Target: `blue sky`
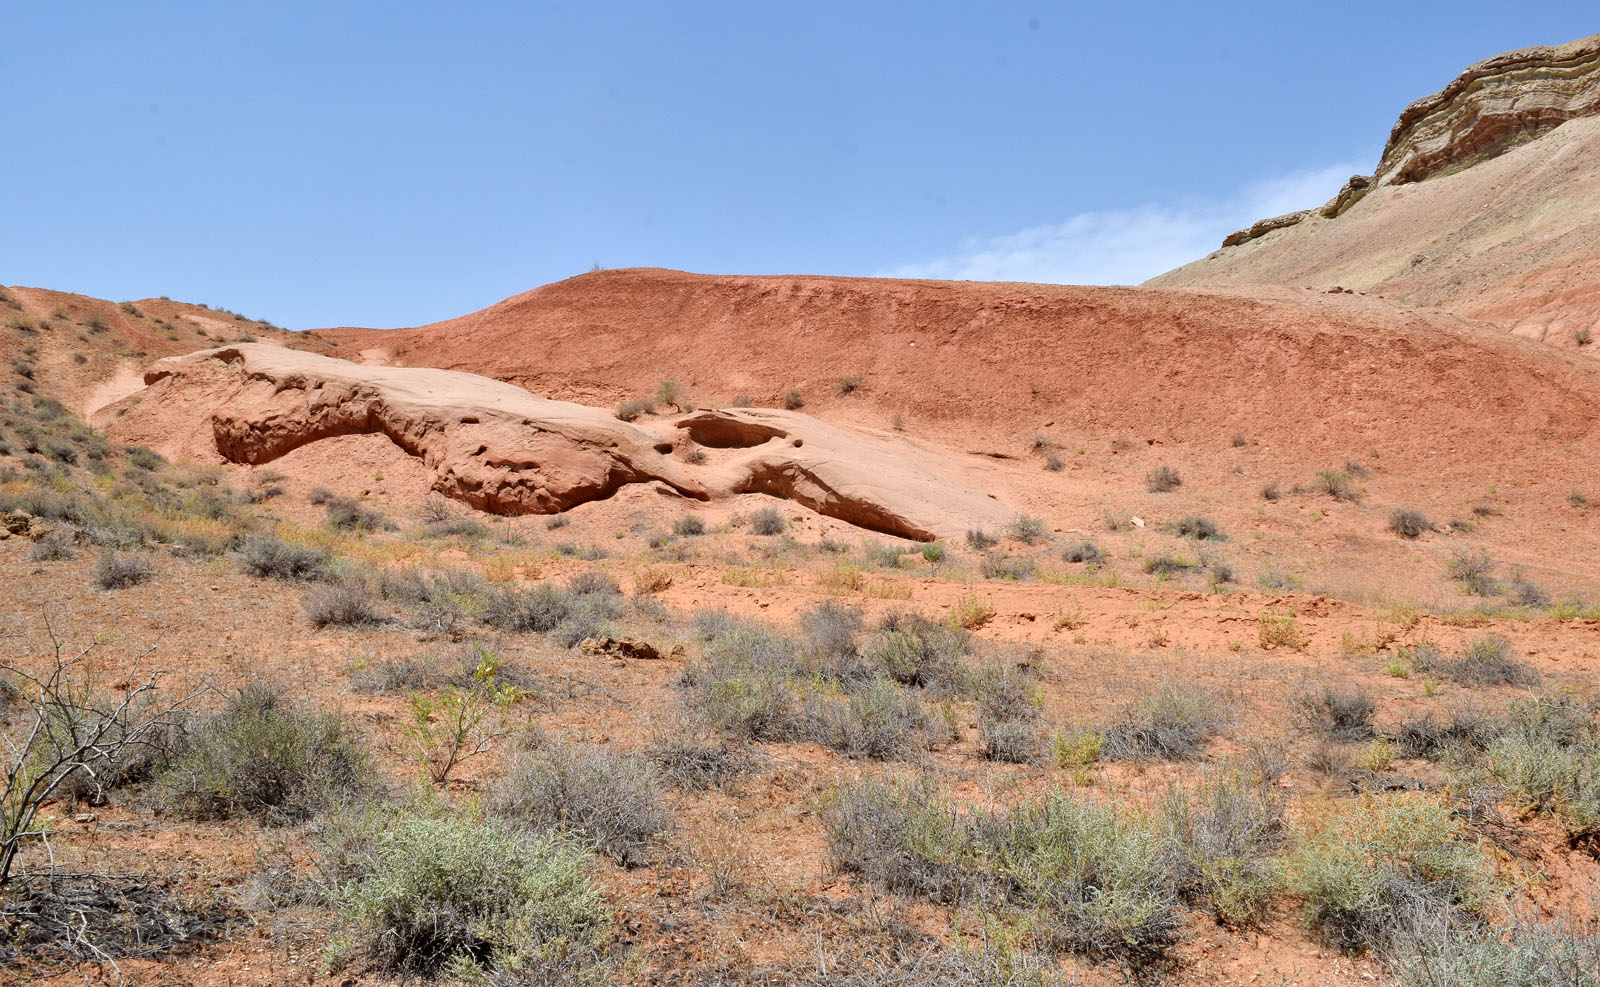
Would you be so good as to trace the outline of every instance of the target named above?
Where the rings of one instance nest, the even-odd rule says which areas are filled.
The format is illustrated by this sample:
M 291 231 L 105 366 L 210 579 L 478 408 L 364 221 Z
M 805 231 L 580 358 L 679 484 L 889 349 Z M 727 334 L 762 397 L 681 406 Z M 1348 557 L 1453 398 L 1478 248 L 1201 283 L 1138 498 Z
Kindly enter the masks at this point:
M 463 313 L 594 266 L 660 266 L 715 273 L 891 274 L 1105 283 L 1136 281 L 1210 250 L 1224 232 L 1264 215 L 1323 202 L 1351 172 L 1370 170 L 1398 111 L 1475 60 L 1513 47 L 1570 40 L 1600 30 L 1593 1 L 1533 3 L 1024 3 L 752 3 L 94 2 L 9 4 L 0 54 L 0 188 L 0 280 L 122 299 L 161 294 L 228 307 L 291 327 L 419 324 Z

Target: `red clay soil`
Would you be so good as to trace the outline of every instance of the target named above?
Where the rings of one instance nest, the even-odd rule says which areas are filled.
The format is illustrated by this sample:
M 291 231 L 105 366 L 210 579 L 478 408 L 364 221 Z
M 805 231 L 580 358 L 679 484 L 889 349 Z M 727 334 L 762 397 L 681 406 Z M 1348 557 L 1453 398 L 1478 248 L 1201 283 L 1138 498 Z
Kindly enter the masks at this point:
M 1216 292 L 813 277 L 720 277 L 635 268 L 588 274 L 539 288 L 467 316 L 405 331 L 321 330 L 346 357 L 471 371 L 515 382 L 543 395 L 594 404 L 651 394 L 662 379 L 675 378 L 694 401 L 726 403 L 745 393 L 756 403 L 774 403 L 789 387 L 800 390 L 808 410 L 827 418 L 866 418 L 880 424 L 894 412 L 917 424 L 916 432 L 997 448 L 1050 425 L 1158 442 L 1224 443 L 1234 429 L 1309 454 L 1336 454 L 1376 445 L 1398 467 L 1437 466 L 1444 447 L 1453 468 L 1499 463 L 1553 445 L 1593 445 L 1600 378 L 1588 363 L 1460 318 L 1411 310 L 1378 299 L 1284 288 L 1234 289 Z M 841 396 L 840 380 L 860 376 L 860 389 Z

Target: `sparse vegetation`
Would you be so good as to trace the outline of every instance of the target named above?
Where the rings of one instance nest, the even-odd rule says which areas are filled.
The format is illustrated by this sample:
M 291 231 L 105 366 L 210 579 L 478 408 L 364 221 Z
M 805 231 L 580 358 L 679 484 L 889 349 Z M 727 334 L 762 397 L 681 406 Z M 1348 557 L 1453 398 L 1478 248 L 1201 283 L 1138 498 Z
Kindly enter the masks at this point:
M 1044 522 L 1038 518 L 1022 514 L 1018 514 L 1008 522 L 1006 530 L 1008 537 L 1026 544 L 1031 545 L 1048 538 Z
M 114 590 L 127 588 L 147 581 L 154 576 L 155 570 L 151 563 L 145 559 L 137 556 L 120 554 L 109 549 L 100 556 L 94 571 L 94 584 L 104 590 Z
M 1147 475 L 1146 487 L 1149 492 L 1156 493 L 1165 493 L 1175 489 L 1183 483 L 1177 470 L 1169 466 L 1164 465 L 1156 468 Z
M 1291 710 L 1301 728 L 1325 739 L 1347 742 L 1365 740 L 1373 736 L 1372 718 L 1376 710 L 1376 703 L 1370 695 L 1362 691 L 1332 686 L 1325 687 L 1301 694 L 1292 701 Z
M 492 811 L 521 826 L 536 830 L 573 830 L 593 842 L 599 851 L 625 867 L 644 864 L 651 843 L 669 828 L 669 816 L 659 794 L 663 783 L 652 764 L 638 756 L 561 743 L 550 743 L 515 757 L 504 780 L 497 785 L 491 799 Z
M 1170 685 L 1161 688 L 1126 707 L 1101 730 L 1104 740 L 1101 756 L 1110 760 L 1145 760 L 1183 761 L 1199 758 L 1207 744 L 1228 720 L 1227 712 L 1219 705 L 1218 697 L 1193 689 L 1186 690 Z
M 772 536 L 780 534 L 785 530 L 786 524 L 782 515 L 775 507 L 765 507 L 753 512 L 750 521 L 750 527 L 753 534 L 764 536 Z
M 1177 535 L 1197 540 L 1225 540 L 1223 534 L 1214 522 L 1207 518 L 1196 516 L 1189 516 L 1171 524 L 1171 530 Z
M 1419 511 L 1409 508 L 1397 507 L 1389 514 L 1388 529 L 1403 538 L 1416 539 L 1426 532 L 1434 530 L 1434 523 Z
M 787 410 L 797 410 L 805 406 L 805 402 L 799 390 L 791 388 L 786 391 L 782 397 L 782 407 Z

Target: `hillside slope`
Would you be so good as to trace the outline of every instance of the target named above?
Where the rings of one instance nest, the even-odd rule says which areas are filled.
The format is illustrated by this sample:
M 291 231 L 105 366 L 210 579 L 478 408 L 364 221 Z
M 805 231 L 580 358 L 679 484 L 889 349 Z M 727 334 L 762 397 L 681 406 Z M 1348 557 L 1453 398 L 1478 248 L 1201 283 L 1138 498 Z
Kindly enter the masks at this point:
M 1489 321 L 1517 334 L 1579 349 L 1600 325 L 1600 114 L 1600 35 L 1555 48 L 1528 49 L 1492 58 L 1472 67 L 1444 89 L 1407 107 L 1396 125 L 1374 176 L 1355 179 L 1325 207 L 1261 222 L 1230 237 L 1211 255 L 1147 282 L 1158 287 L 1276 284 L 1326 289 L 1340 286 Z
M 405 331 L 335 330 L 319 332 L 374 361 L 465 370 L 518 383 L 546 396 L 598 405 L 653 392 L 662 379 L 674 379 L 699 403 L 776 402 L 788 387 L 797 389 L 810 411 L 879 423 L 898 413 L 921 429 L 998 447 L 1052 425 L 1092 433 L 1121 433 L 1147 441 L 1223 444 L 1236 429 L 1297 450 L 1341 453 L 1356 444 L 1381 447 L 1400 462 L 1436 463 L 1440 447 L 1459 449 L 1466 460 L 1531 454 L 1543 444 L 1592 441 L 1600 380 L 1587 364 L 1460 319 L 1415 313 L 1376 299 L 1284 289 L 1208 292 L 808 277 L 716 277 L 642 268 L 599 272 L 548 285 L 461 318 Z

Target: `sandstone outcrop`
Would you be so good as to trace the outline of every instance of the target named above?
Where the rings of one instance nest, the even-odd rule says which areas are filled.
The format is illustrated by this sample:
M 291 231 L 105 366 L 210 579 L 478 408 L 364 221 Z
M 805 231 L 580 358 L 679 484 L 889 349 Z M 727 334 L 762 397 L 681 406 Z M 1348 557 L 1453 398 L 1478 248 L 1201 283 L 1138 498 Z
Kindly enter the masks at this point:
M 553 513 L 608 496 L 626 484 L 657 482 L 693 500 L 758 492 L 789 499 L 816 512 L 880 532 L 920 540 L 958 534 L 973 526 L 998 523 L 1008 516 L 997 501 L 923 464 L 914 449 L 901 443 L 830 425 L 796 412 L 756 409 L 699 412 L 645 425 L 630 424 L 601 409 L 538 397 L 514 385 L 471 374 L 436 369 L 369 366 L 273 346 L 242 344 L 162 360 L 144 374 L 148 390 L 129 405 L 113 430 L 136 427 L 141 417 L 207 419 L 215 450 L 226 461 L 255 465 L 267 463 L 303 445 L 339 436 L 380 433 L 426 465 L 435 491 L 480 509 L 502 514 Z M 685 437 L 714 450 L 733 450 L 706 463 L 690 463 L 670 455 Z M 173 431 L 206 426 L 173 420 Z
M 1525 48 L 1497 55 L 1470 66 L 1443 89 L 1413 102 L 1399 114 L 1373 176 L 1355 176 L 1325 206 L 1260 221 L 1225 237 L 1222 247 L 1234 247 L 1300 222 L 1314 214 L 1329 218 L 1340 216 L 1372 188 L 1415 183 L 1441 173 L 1466 167 L 1540 136 L 1567 121 L 1600 114 L 1600 34 L 1558 46 Z

